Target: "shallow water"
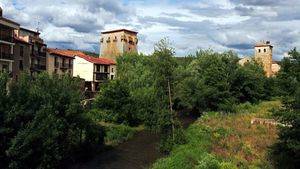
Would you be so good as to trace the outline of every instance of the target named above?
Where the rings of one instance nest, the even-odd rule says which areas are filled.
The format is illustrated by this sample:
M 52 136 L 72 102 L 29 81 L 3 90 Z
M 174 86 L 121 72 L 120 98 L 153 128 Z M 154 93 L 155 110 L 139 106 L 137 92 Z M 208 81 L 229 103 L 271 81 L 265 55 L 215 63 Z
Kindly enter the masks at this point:
M 158 134 L 155 134 L 148 131 L 142 131 L 137 133 L 134 137 L 126 142 L 119 145 L 111 149 L 96 155 L 89 161 L 80 163 L 75 165 L 70 168 L 74 169 L 142 169 L 147 168 L 153 164 L 159 158 L 163 157 L 163 154 L 159 152 L 158 148 L 159 138 Z M 184 128 L 187 128 L 191 123 L 195 121 L 195 118 L 189 117 L 180 117 L 180 119 Z

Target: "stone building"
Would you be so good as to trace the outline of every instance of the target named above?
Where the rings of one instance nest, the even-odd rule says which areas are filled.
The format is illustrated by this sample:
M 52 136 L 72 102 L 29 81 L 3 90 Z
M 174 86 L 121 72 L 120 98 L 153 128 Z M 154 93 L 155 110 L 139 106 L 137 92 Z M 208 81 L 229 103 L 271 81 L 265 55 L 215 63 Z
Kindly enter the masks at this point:
M 26 42 L 31 44 L 30 49 L 30 73 L 33 74 L 38 73 L 44 71 L 46 71 L 46 52 L 47 46 L 44 42 L 44 40 L 40 38 L 40 33 L 37 31 L 35 31 L 23 28 L 18 29 L 20 30 L 15 31 L 15 35 Z
M 13 77 L 16 81 L 22 72 L 27 73 L 29 73 L 31 64 L 30 65 L 31 48 L 31 44 L 20 38 L 16 36 L 14 38 L 15 45 L 14 48 L 14 52 L 13 57 L 14 55 L 13 70 Z
M 73 62 L 75 58 L 74 56 L 76 53 L 77 52 L 79 53 L 79 51 L 62 50 L 63 49 L 54 49 L 48 48 L 47 51 L 47 71 L 50 75 L 54 74 L 63 75 L 68 75 L 73 76 Z
M 273 47 L 270 43 L 270 41 L 264 41 L 257 43 L 255 46 L 255 53 L 254 58 L 257 62 L 261 63 L 265 72 L 267 77 L 269 77 L 273 75 L 272 68 L 272 64 L 273 58 L 272 60 L 273 52 Z
M 240 59 L 238 63 L 243 66 L 244 65 L 254 60 L 262 65 L 267 77 L 275 76 L 279 71 L 280 70 L 280 66 L 277 61 L 273 61 L 273 47 L 270 43 L 269 41 L 264 42 L 264 41 L 256 44 L 254 47 L 255 52 L 254 53 L 254 58 L 249 57 L 245 57 L 241 59 Z
M 134 52 L 138 52 L 138 48 L 137 47 L 138 43 L 138 39 L 137 36 L 138 32 L 133 31 L 125 29 L 118 29 L 120 30 L 116 30 L 101 32 L 100 45 L 100 57 L 109 58 L 115 60 L 119 56 L 120 56 L 125 53 Z
M 0 6 L 0 71 L 4 71 L 8 72 L 12 77 L 13 73 L 13 68 L 14 56 L 13 58 L 15 42 L 14 41 L 14 30 L 18 30 L 20 26 L 19 24 L 6 18 L 4 18 L 2 14 L 3 14 L 2 8 Z

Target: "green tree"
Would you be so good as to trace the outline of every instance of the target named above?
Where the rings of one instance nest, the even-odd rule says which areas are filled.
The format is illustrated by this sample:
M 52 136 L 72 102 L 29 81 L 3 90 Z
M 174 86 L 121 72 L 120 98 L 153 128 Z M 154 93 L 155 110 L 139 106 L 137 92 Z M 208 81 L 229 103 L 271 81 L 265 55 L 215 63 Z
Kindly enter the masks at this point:
M 177 96 L 180 105 L 189 108 L 191 108 L 197 111 L 206 110 L 217 110 L 230 111 L 232 110 L 232 106 L 235 102 L 235 98 L 233 97 L 231 92 L 233 81 L 235 80 L 237 65 L 238 60 L 237 55 L 231 52 L 226 52 L 221 54 L 210 50 L 206 51 L 198 51 L 196 54 L 196 59 L 189 65 L 188 69 L 189 75 L 184 78 L 181 83 L 176 86 Z
M 234 80 L 232 85 L 232 89 L 231 89 L 235 98 L 240 102 L 245 102 L 258 103 L 258 102 L 266 97 L 265 92 L 265 87 L 267 79 L 265 75 L 264 71 L 261 65 L 260 65 L 255 62 L 252 62 L 248 63 L 243 66 L 239 66 L 236 71 L 235 80 Z M 267 94 L 270 95 L 270 93 Z
M 285 57 L 281 62 L 281 68 L 278 74 L 277 78 L 280 89 L 280 94 L 285 96 L 294 95 L 298 84 L 300 80 L 300 51 L 299 53 L 295 47 L 294 49 L 289 52 L 290 57 Z
M 13 83 L 6 94 L 8 99 L 7 105 L 4 112 L 4 121 L 3 126 L 8 129 L 4 136 L 8 139 L 5 146 L 5 156 L 8 163 L 2 168 L 56 168 L 61 165 L 63 161 L 75 158 L 75 155 L 84 144 L 86 149 L 91 149 L 93 145 L 101 145 L 103 140 L 103 131 L 95 122 L 87 117 L 81 105 L 82 95 L 80 88 L 81 83 L 79 79 L 74 79 L 68 76 L 52 76 L 42 73 L 33 78 L 25 74 L 21 76 L 18 82 Z
M 277 79 L 281 89 L 281 93 L 285 96 L 283 101 L 284 107 L 280 110 L 274 111 L 274 115 L 280 123 L 285 124 L 278 129 L 280 129 L 278 142 L 272 147 L 272 157 L 274 162 L 278 168 L 284 168 L 293 169 L 298 167 L 300 163 L 300 53 L 296 49 L 292 49 L 289 53 L 291 57 L 285 58 L 281 64 L 282 66 Z

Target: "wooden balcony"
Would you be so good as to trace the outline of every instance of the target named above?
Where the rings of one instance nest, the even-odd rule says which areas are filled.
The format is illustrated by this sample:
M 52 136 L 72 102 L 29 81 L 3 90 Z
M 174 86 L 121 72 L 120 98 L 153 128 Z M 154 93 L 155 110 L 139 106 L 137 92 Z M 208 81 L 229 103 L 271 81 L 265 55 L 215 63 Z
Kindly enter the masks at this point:
M 1 54 L 0 52 L 0 59 L 9 60 L 13 60 L 13 55 L 11 54 L 2 52 Z

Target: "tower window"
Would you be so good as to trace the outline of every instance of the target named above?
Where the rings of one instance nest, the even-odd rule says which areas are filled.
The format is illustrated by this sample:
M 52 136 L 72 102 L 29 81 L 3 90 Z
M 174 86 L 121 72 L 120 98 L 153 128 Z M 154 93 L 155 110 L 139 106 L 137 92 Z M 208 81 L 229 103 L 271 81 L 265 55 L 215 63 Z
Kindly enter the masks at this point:
M 261 51 L 261 49 L 258 49 L 259 54 Z
M 113 41 L 116 42 L 117 42 L 117 37 L 115 36 Z
M 264 49 L 265 54 L 266 53 L 266 49 Z

